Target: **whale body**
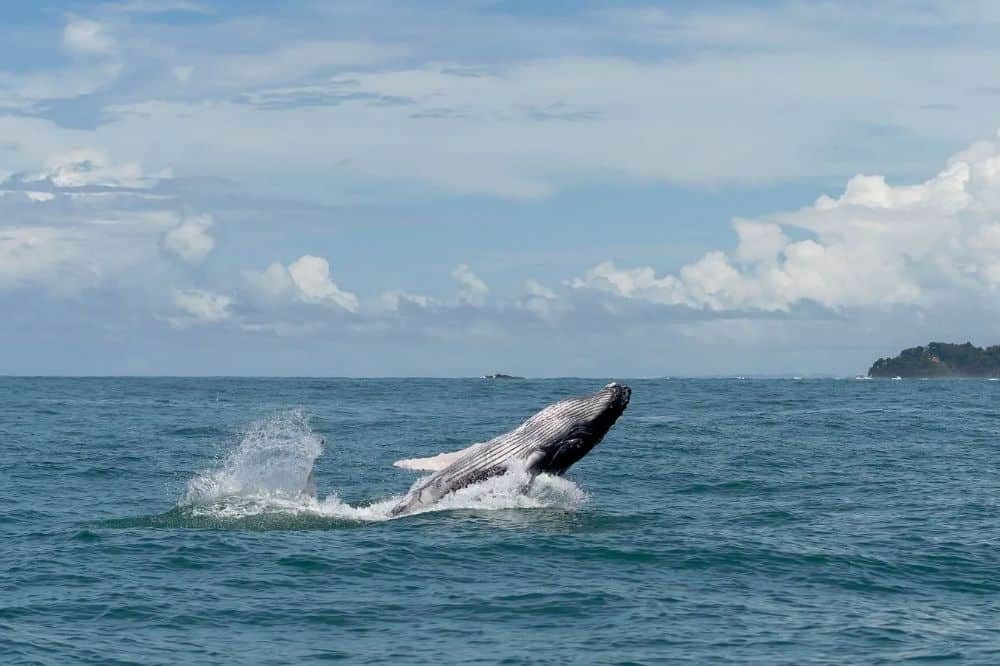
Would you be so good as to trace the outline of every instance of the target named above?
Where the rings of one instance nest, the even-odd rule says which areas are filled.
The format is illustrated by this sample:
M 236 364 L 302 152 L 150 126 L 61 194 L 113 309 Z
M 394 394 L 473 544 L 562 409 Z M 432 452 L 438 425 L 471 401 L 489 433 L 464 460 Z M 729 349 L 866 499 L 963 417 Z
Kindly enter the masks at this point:
M 393 516 L 401 516 L 430 506 L 449 493 L 491 477 L 503 474 L 513 465 L 522 466 L 532 476 L 542 473 L 560 475 L 597 445 L 627 407 L 632 392 L 628 386 L 612 383 L 592 394 L 560 401 L 546 407 L 513 430 L 483 443 L 478 443 L 460 451 L 425 458 L 396 461 L 396 466 L 414 470 L 435 471 L 433 475 L 414 487 L 389 513 Z

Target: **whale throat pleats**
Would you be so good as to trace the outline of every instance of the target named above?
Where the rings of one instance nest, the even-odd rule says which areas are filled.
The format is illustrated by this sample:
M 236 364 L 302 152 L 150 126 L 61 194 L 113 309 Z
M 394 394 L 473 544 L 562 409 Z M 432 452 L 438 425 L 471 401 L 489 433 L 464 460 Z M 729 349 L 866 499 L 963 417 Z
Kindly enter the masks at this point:
M 393 462 L 394 466 L 404 469 L 415 471 L 441 471 L 456 461 L 463 456 L 483 447 L 486 443 L 476 443 L 464 449 L 455 452 L 443 453 L 434 456 L 423 458 L 403 459 Z

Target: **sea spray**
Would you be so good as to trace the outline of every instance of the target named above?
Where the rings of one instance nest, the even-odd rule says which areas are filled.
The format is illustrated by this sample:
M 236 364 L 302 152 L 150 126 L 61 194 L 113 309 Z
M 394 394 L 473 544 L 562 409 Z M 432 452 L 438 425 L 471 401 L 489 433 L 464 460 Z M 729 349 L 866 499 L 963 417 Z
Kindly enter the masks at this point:
M 244 433 L 238 445 L 225 456 L 218 467 L 201 472 L 188 482 L 185 494 L 179 502 L 183 505 L 203 505 L 228 497 L 267 497 L 290 500 L 311 496 L 311 479 L 314 462 L 323 451 L 323 440 L 312 431 L 303 412 L 297 410 L 277 414 L 269 418 L 252 423 Z

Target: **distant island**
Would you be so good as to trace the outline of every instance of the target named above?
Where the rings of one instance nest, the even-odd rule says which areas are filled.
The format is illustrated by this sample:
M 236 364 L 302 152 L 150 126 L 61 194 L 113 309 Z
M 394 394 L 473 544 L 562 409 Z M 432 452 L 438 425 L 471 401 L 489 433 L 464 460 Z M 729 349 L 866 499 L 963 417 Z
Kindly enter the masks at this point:
M 1000 377 L 1000 345 L 983 348 L 977 347 L 968 342 L 961 344 L 931 342 L 926 347 L 919 346 L 903 350 L 898 356 L 891 358 L 881 358 L 874 362 L 868 372 L 869 377 L 888 378 L 976 377 Z
M 522 379 L 524 378 L 507 374 L 498 373 L 491 374 L 482 376 L 482 379 Z

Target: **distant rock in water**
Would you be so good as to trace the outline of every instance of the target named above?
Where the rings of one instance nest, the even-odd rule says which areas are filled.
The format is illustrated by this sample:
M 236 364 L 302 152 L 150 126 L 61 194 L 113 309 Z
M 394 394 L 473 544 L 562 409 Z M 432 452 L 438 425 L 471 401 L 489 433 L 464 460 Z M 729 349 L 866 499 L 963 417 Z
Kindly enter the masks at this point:
M 500 373 L 491 374 L 482 376 L 483 379 L 523 379 L 523 377 L 516 376 Z
M 926 347 L 920 346 L 903 350 L 898 356 L 891 358 L 879 358 L 869 369 L 868 376 L 883 378 L 976 377 L 1000 377 L 1000 345 L 983 348 L 976 347 L 970 343 L 958 344 L 931 342 Z

